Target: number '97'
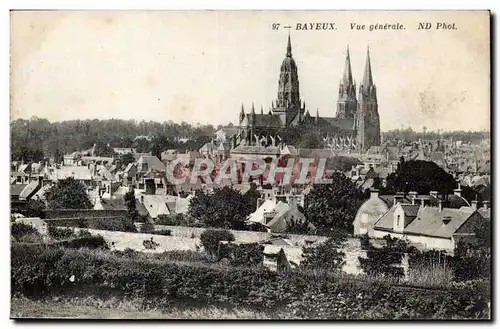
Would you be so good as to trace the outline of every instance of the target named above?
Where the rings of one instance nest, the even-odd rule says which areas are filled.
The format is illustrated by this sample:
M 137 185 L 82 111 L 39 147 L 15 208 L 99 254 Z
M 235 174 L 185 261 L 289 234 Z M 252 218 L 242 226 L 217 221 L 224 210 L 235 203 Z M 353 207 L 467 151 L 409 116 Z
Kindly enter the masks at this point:
M 278 30 L 280 26 L 280 23 L 273 23 L 272 26 L 272 30 Z

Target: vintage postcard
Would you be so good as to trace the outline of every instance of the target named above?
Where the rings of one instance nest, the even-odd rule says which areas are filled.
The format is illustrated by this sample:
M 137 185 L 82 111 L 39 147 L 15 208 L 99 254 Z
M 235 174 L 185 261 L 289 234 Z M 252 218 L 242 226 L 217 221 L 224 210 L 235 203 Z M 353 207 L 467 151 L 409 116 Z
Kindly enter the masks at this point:
M 10 186 L 11 318 L 164 319 L 205 319 L 456 320 L 491 320 L 491 196 L 490 11 L 215 11 L 11 11 L 10 16 Z

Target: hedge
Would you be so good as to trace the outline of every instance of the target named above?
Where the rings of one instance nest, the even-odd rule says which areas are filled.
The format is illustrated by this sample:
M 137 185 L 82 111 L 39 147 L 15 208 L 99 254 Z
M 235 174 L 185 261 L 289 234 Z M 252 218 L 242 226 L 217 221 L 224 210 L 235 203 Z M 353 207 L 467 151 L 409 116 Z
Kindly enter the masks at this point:
M 121 257 L 109 252 L 82 250 L 20 246 L 15 244 L 12 248 L 11 287 L 13 294 L 22 294 L 26 296 L 38 296 L 78 290 L 88 291 L 90 286 L 96 287 L 90 291 L 117 291 L 127 296 L 144 298 L 163 306 L 181 300 L 190 300 L 196 303 L 215 305 L 222 303 L 237 307 L 253 308 L 270 312 L 285 311 L 298 318 L 347 319 L 433 319 L 488 318 L 489 286 L 480 284 L 445 290 L 433 289 L 417 289 L 363 281 L 349 280 L 306 272 L 290 272 L 278 273 L 259 268 L 242 268 L 168 263 Z M 73 283 L 69 279 L 72 275 L 76 276 Z

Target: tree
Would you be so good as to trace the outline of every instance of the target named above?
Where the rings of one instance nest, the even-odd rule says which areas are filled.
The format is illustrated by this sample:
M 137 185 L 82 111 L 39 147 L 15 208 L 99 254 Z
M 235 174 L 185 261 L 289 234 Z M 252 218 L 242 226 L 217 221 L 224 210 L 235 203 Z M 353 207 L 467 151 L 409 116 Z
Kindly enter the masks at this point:
M 250 200 L 238 191 L 228 186 L 214 189 L 213 193 L 207 193 L 201 190 L 196 191 L 195 195 L 190 201 L 188 211 L 188 215 L 194 219 L 200 222 L 207 227 L 241 229 L 245 229 L 245 222 L 247 215 L 254 211 L 251 205 L 249 204 Z
M 235 240 L 234 236 L 231 232 L 227 230 L 213 229 L 208 229 L 203 232 L 200 236 L 201 243 L 205 250 L 207 254 L 213 257 L 217 255 L 219 249 L 219 245 L 221 241 L 226 241 L 230 242 Z
M 349 233 L 353 231 L 353 222 L 357 211 L 363 202 L 367 199 L 368 195 L 357 189 L 353 182 L 341 173 L 335 173 L 331 176 L 332 184 L 316 184 L 306 197 L 305 202 L 305 214 L 309 221 L 315 226 L 319 233 L 331 232 L 337 230 L 341 230 Z
M 42 202 L 43 201 L 30 199 L 27 203 L 25 208 L 19 211 L 21 214 L 27 217 L 34 217 L 45 218 L 45 214 L 44 212 L 45 208 L 45 204 Z
M 160 160 L 161 160 L 161 148 L 159 144 L 155 143 L 156 144 L 153 144 L 151 152 L 152 155 L 155 156 Z
M 311 234 L 313 230 L 311 226 L 310 227 L 310 223 L 307 219 L 303 221 L 302 221 L 293 217 L 291 217 L 286 229 L 286 233 L 293 234 Z
M 46 195 L 48 207 L 50 209 L 92 209 L 92 204 L 87 193 L 85 185 L 71 177 L 69 177 L 63 180 L 60 180 L 53 186 L 47 190 Z
M 408 245 L 405 241 L 386 235 L 384 238 L 386 242 L 386 245 L 380 248 L 376 248 L 368 241 L 366 236 L 362 236 L 360 239 L 361 244 L 366 251 L 366 258 L 358 257 L 359 263 L 365 274 L 372 275 L 384 275 L 398 278 L 404 275 L 404 270 L 399 266 L 402 262 L 403 255 L 408 249 Z
M 340 231 L 335 233 L 329 238 L 315 247 L 303 247 L 303 260 L 300 265 L 303 269 L 324 269 L 330 271 L 337 272 L 341 271 L 343 266 L 345 263 L 345 253 L 341 251 L 347 239 L 347 235 L 343 232 Z
M 387 185 L 383 192 L 394 194 L 398 192 L 407 192 L 414 191 L 420 194 L 427 194 L 431 191 L 439 191 L 442 193 L 451 193 L 456 186 L 456 182 L 452 175 L 446 172 L 434 162 L 418 160 L 413 160 L 409 161 L 403 161 L 399 163 L 396 172 L 389 175 L 387 179 Z
M 133 189 L 132 189 L 128 191 L 130 192 L 125 193 L 124 197 L 124 201 L 126 205 L 127 209 L 127 214 L 128 219 L 132 221 L 132 222 L 136 220 L 138 214 L 136 206 L 136 201 L 135 194 Z
M 126 167 L 129 163 L 134 163 L 135 161 L 135 160 L 134 156 L 130 153 L 125 153 L 127 154 L 123 154 L 120 158 L 122 166 Z

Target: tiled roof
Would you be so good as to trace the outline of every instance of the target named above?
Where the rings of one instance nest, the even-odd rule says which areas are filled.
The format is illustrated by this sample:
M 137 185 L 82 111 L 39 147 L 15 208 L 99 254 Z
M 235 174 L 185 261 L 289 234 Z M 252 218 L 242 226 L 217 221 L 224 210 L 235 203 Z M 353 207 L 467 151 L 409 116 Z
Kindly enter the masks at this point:
M 268 114 L 255 114 L 255 126 L 258 127 L 262 127 L 277 128 L 281 127 L 281 123 L 280 119 L 278 115 Z M 252 115 L 250 112 L 248 115 L 247 113 L 248 122 L 251 123 L 252 121 Z
M 448 208 L 444 208 L 440 211 L 438 207 L 424 207 L 408 205 L 401 205 L 405 211 L 405 215 L 408 210 L 408 217 L 417 217 L 404 228 L 403 233 L 408 234 L 422 235 L 446 238 L 450 238 L 463 223 L 471 216 L 474 211 L 470 208 L 454 209 Z M 377 221 L 374 225 L 375 229 L 380 229 L 390 231 L 393 229 L 394 212 L 397 207 L 393 206 L 390 210 Z M 445 225 L 442 220 L 446 217 L 451 218 L 450 222 Z
M 85 166 L 62 166 L 59 168 L 55 168 L 54 172 L 50 175 L 52 180 L 60 180 L 65 179 L 72 176 L 75 180 L 91 180 L 92 176 L 91 175 L 91 171 Z
M 21 192 L 25 189 L 28 184 L 14 184 L 10 185 L 10 195 L 13 196 L 20 196 Z
M 35 180 L 31 182 L 22 190 L 22 191 L 19 196 L 20 198 L 24 198 L 27 199 L 33 196 L 40 188 L 41 187 L 38 181 L 39 180 Z
M 474 210 L 465 210 L 445 208 L 441 211 L 436 207 L 425 207 L 420 209 L 417 218 L 410 223 L 404 230 L 405 233 L 421 234 L 431 236 L 450 238 L 456 231 L 472 214 Z M 443 223 L 443 217 L 450 217 L 451 221 L 445 225 Z
M 405 216 L 413 217 L 417 216 L 418 211 L 420 207 L 420 205 L 402 204 L 401 205 L 405 214 Z

